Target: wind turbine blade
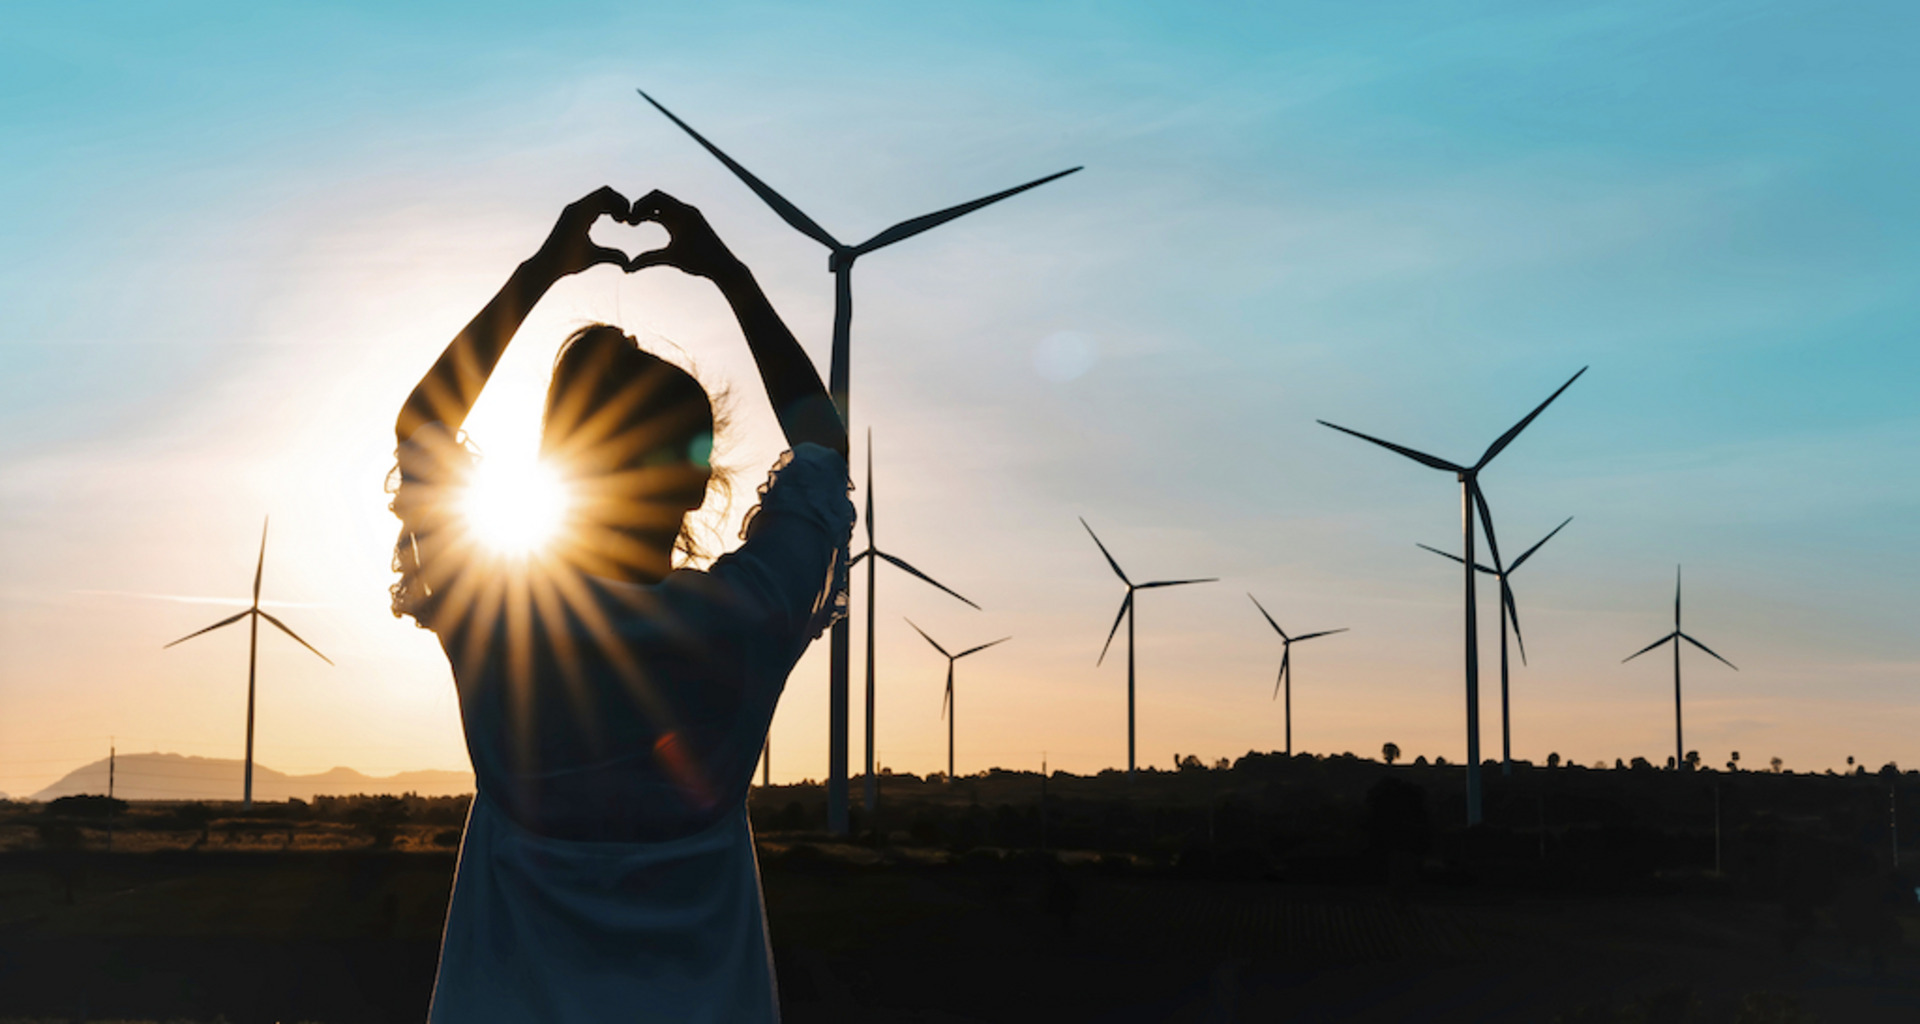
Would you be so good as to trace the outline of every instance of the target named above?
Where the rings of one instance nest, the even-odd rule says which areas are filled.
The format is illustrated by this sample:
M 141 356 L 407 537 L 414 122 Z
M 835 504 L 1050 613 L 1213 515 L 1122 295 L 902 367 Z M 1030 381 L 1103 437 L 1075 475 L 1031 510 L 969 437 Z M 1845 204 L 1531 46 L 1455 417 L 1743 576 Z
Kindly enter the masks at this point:
M 1507 615 L 1512 626 L 1523 665 L 1527 663 L 1524 641 L 1517 615 L 1517 605 L 1507 578 L 1503 575 L 1500 579 L 1500 595 L 1502 603 L 1502 613 Z
M 282 622 L 268 612 L 260 611 L 260 616 L 284 632 L 330 665 L 334 664 L 327 657 L 298 635 Z
M 1283 651 L 1283 655 L 1280 670 L 1280 678 L 1282 685 L 1286 682 L 1290 674 L 1290 644 Z M 1277 686 L 1276 691 L 1276 696 L 1279 691 Z
M 1345 627 L 1337 629 L 1320 631 L 1293 637 L 1291 642 L 1300 642 L 1311 639 L 1349 631 L 1349 628 Z
M 848 563 L 849 568 L 857 564 L 872 553 L 871 550 L 864 550 L 851 557 Z
M 1676 564 L 1676 586 L 1675 609 L 1675 619 L 1676 633 L 1680 632 L 1681 624 L 1681 567 Z
M 256 569 L 256 575 L 253 586 L 253 607 L 258 609 L 264 565 L 264 554 L 267 536 L 268 519 L 263 516 L 263 528 L 260 549 Z
M 643 91 L 637 89 L 638 94 L 677 125 L 725 165 L 792 227 L 831 249 L 838 250 L 844 248 L 832 236 L 806 215 Z
M 994 641 L 976 646 L 960 652 L 953 656 L 955 660 L 965 657 L 1004 642 L 1011 639 L 1011 635 Z
M 169 648 L 190 639 L 236 622 L 253 613 L 253 609 L 248 609 L 195 632 L 191 633 L 163 646 L 163 649 Z
M 1672 640 L 1677 642 L 1676 638 L 1680 635 L 1676 632 L 1667 635 L 1624 659 L 1622 663 L 1628 662 Z
M 1464 559 L 1457 555 L 1433 547 L 1416 541 L 1416 546 L 1459 564 L 1464 564 Z
M 1678 636 L 1697 647 L 1701 650 L 1725 664 L 1730 668 L 1739 669 L 1730 662 L 1687 634 L 1679 633 Z
M 1051 181 L 1079 171 L 1082 167 L 1073 167 L 988 196 L 896 224 L 853 248 L 852 255 L 857 257 L 895 243 L 938 226 L 961 216 Z
M 1468 472 L 1467 468 L 1427 454 L 1327 422 L 1323 420 L 1318 420 L 1323 425 L 1373 443 L 1433 468 L 1458 473 Z
M 1570 522 L 1573 517 L 1570 516 L 1516 559 L 1511 565 L 1507 567 L 1509 572 L 1513 571 L 1530 558 L 1533 553 L 1539 549 Z
M 1286 655 L 1283 649 L 1283 657 L 1280 669 L 1276 677 L 1276 682 L 1273 694 L 1271 699 L 1278 699 L 1285 677 Z
M 905 619 L 912 627 L 938 651 L 945 656 L 952 657 L 945 648 L 941 646 L 909 619 Z
M 1128 614 L 1133 594 L 1130 589 L 1121 605 L 1112 628 L 1102 649 L 1101 656 L 1096 660 L 1096 665 L 1102 664 L 1120 624 Z
M 950 660 L 940 716 L 943 720 L 946 716 L 953 696 L 953 678 L 954 672 L 952 659 Z
M 1081 516 L 1080 520 L 1103 554 L 1118 577 L 1131 588 L 1132 584 L 1115 560 L 1100 541 L 1086 522 Z
M 918 570 L 899 558 L 876 550 L 874 555 L 905 571 L 978 610 L 978 605 Z
M 1283 639 L 1287 639 L 1287 634 L 1279 627 L 1277 623 L 1249 591 L 1248 595 L 1266 620 L 1272 627 Z
M 1538 415 L 1588 369 L 1584 367 L 1558 389 L 1524 418 L 1493 442 L 1472 469 L 1477 470 L 1485 466 L 1518 436 Z
M 1489 508 L 1476 478 L 1468 483 L 1494 565 L 1494 574 L 1503 577 L 1506 570 L 1501 558 Z
M 1140 584 L 1137 589 L 1144 589 L 1184 585 L 1218 581 L 1218 578 L 1206 578 L 1202 579 L 1188 579 L 1164 581 L 1156 581 Z
M 1417 542 L 1415 546 L 1449 559 L 1457 564 L 1464 564 L 1464 560 L 1460 556 Z M 1498 575 L 1495 570 L 1477 562 L 1475 566 L 1476 570 L 1487 574 Z

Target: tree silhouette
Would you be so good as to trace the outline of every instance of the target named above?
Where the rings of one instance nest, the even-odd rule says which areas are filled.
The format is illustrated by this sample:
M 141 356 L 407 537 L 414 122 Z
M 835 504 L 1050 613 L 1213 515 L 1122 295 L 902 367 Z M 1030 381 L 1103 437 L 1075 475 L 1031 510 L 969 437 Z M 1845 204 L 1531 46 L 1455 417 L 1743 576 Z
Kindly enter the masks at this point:
M 1383 745 L 1382 750 L 1383 758 L 1388 765 L 1392 765 L 1397 761 L 1401 754 L 1400 748 L 1394 742 L 1388 742 Z
M 1561 756 L 1556 752 L 1551 752 L 1548 757 L 1546 762 L 1549 768 L 1558 768 L 1561 762 Z

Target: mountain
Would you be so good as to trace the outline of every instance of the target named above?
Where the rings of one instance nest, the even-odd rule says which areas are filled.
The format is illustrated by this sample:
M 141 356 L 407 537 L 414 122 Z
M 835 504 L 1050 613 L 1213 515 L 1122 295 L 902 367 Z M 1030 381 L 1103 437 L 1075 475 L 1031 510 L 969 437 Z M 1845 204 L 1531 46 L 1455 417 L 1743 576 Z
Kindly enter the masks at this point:
M 243 762 L 236 759 L 215 759 L 159 752 L 118 756 L 114 776 L 114 796 L 131 800 L 240 800 L 243 792 Z M 254 770 L 254 798 L 260 801 L 309 800 L 318 795 L 397 794 L 411 792 L 426 796 L 460 795 L 474 792 L 473 774 L 461 771 L 431 770 L 412 771 L 376 778 L 342 766 L 314 775 L 289 775 L 255 763 Z M 31 797 L 43 802 L 67 795 L 108 792 L 108 759 L 102 759 L 79 768 Z

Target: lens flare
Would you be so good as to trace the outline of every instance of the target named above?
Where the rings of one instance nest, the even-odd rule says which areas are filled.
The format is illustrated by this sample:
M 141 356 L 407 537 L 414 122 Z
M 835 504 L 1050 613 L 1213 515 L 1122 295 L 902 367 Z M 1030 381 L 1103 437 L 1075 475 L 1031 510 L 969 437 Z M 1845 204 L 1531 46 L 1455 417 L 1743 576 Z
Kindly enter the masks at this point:
M 459 504 L 474 540 L 497 554 L 523 557 L 537 553 L 554 543 L 567 519 L 571 503 L 564 482 L 549 464 L 537 458 L 490 458 L 479 461 Z

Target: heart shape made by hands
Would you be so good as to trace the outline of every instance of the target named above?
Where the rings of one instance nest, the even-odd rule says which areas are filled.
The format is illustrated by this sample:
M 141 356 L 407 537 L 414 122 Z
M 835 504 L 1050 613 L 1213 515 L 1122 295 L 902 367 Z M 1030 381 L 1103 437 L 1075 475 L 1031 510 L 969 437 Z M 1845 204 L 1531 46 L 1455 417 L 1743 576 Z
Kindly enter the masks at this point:
M 662 226 L 653 222 L 631 225 L 624 224 L 607 217 L 603 217 L 590 228 L 589 237 L 594 244 L 619 250 L 630 259 L 644 252 L 661 248 L 667 244 L 670 236 Z

